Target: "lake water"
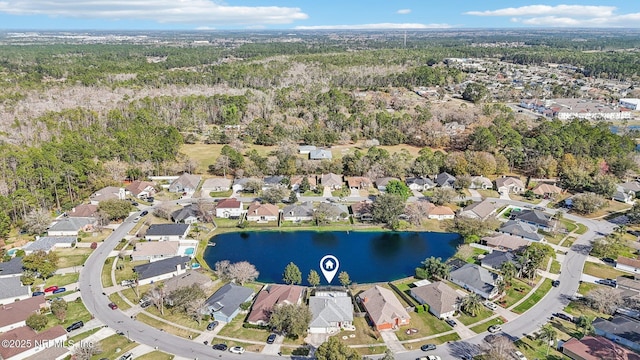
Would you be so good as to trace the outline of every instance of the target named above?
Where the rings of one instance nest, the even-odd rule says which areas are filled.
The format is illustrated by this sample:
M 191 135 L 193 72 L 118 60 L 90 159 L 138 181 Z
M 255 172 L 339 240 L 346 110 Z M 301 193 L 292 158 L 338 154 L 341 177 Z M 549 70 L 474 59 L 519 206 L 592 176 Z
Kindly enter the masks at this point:
M 304 285 L 310 269 L 315 269 L 320 275 L 322 284 L 327 284 L 321 272 L 319 265 L 320 259 L 327 254 L 335 255 L 341 264 L 338 272 L 345 271 L 349 274 L 352 282 L 367 283 L 389 281 L 413 275 L 415 269 L 425 259 L 431 256 L 440 257 L 445 260 L 452 256 L 463 239 L 456 233 L 417 232 L 332 232 L 298 231 L 283 232 L 258 231 L 254 232 L 236 232 L 217 235 L 210 240 L 217 245 L 207 247 L 204 253 L 204 259 L 213 270 L 216 261 L 225 260 L 232 262 L 247 261 L 254 265 L 260 273 L 259 281 L 271 283 L 282 283 L 282 275 L 287 264 L 292 261 L 300 268 Z M 339 285 L 337 274 L 331 284 Z

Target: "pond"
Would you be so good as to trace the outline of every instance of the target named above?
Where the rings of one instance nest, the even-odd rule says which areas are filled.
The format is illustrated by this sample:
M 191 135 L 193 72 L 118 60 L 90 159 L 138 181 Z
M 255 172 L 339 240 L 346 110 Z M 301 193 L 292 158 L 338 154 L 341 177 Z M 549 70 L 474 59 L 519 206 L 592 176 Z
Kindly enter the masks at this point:
M 257 231 L 255 232 L 236 232 L 217 235 L 210 240 L 216 246 L 208 246 L 204 253 L 204 259 L 213 270 L 217 261 L 226 260 L 232 262 L 247 261 L 254 265 L 260 273 L 258 281 L 270 283 L 282 283 L 282 275 L 287 264 L 293 262 L 301 269 L 304 286 L 308 285 L 306 279 L 311 268 L 315 270 L 321 275 L 321 284 L 327 284 L 321 272 L 319 265 L 320 259 L 327 254 L 335 255 L 341 264 L 338 273 L 345 270 L 349 275 L 352 282 L 359 283 L 385 282 L 413 275 L 415 268 L 429 256 L 440 257 L 445 260 L 452 256 L 463 239 L 456 233 L 418 232 L 335 232 L 301 231 L 281 232 Z M 339 285 L 337 275 L 331 284 Z

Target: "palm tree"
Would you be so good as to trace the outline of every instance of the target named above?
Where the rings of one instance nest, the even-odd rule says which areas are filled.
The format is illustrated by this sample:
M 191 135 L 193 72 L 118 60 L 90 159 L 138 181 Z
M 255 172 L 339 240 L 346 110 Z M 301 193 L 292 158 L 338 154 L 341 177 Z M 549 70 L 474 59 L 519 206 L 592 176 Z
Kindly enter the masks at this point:
M 555 329 L 551 326 L 551 325 L 547 324 L 543 326 L 542 326 L 538 339 L 542 341 L 545 341 L 547 345 L 547 350 L 546 355 L 548 358 L 549 347 L 550 349 L 551 343 L 554 339 L 555 340 L 557 333 Z
M 502 264 L 500 271 L 506 285 L 510 287 L 512 279 L 517 275 L 518 271 L 518 269 L 514 263 L 510 261 L 507 261 Z
M 462 299 L 460 307 L 461 307 L 461 310 L 473 317 L 477 316 L 477 313 L 481 310 L 483 306 L 480 298 L 476 293 L 471 293 Z
M 576 327 L 583 330 L 582 331 L 582 337 L 586 336 L 594 331 L 593 323 L 593 319 L 587 316 L 583 315 L 582 315 L 577 319 L 576 323 Z
M 422 262 L 428 274 L 433 278 L 437 278 L 444 279 L 448 278 L 449 272 L 449 267 L 444 263 L 440 257 L 436 258 L 432 256 L 432 257 L 426 259 Z

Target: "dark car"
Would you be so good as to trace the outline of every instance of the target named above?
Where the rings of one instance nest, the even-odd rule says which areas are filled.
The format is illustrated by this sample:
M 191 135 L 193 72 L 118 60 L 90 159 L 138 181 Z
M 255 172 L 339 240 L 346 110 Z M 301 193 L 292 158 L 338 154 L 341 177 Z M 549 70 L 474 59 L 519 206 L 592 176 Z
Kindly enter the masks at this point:
M 83 321 L 79 321 L 75 322 L 66 328 L 67 333 L 72 331 L 83 327 L 84 325 Z
M 420 347 L 420 349 L 423 351 L 429 351 L 437 349 L 435 344 L 425 344 Z
M 217 321 L 212 321 L 214 322 L 210 322 L 207 326 L 207 330 L 209 330 L 210 331 L 215 329 L 219 324 L 219 322 Z
M 446 319 L 445 322 L 451 326 L 454 327 L 458 324 L 453 320 L 451 319 Z
M 117 304 L 116 304 L 112 302 L 108 304 L 108 307 L 113 310 L 119 309 L 118 308 Z
M 608 279 L 602 279 L 594 281 L 596 282 L 594 283 L 599 284 L 616 288 L 617 286 L 617 282 L 616 280 Z
M 154 202 L 154 197 L 147 197 L 147 202 L 152 203 Z
M 570 316 L 566 314 L 562 313 L 556 313 L 552 315 L 555 317 L 557 317 L 566 321 L 573 322 L 573 318 Z
M 276 338 L 276 334 L 273 333 L 269 335 L 266 342 L 268 343 L 266 344 L 273 344 L 275 342 Z
M 558 287 L 560 285 L 560 281 L 559 280 L 556 280 L 552 281 L 552 286 L 554 287 Z
M 146 300 L 140 303 L 141 308 L 145 308 L 150 306 L 151 304 L 152 306 L 152 301 L 148 300 Z
M 228 347 L 227 346 L 226 344 L 220 343 L 219 344 L 215 344 L 211 347 L 215 350 L 226 351 Z
M 601 260 L 606 263 L 611 264 L 615 264 L 615 260 L 611 258 L 605 257 L 606 258 L 602 258 Z
M 61 293 L 66 292 L 66 288 L 62 287 L 60 288 L 59 288 L 53 291 L 52 294 L 57 294 Z
M 32 295 L 33 296 L 38 296 L 45 295 L 45 293 L 41 291 L 35 291 L 37 292 L 33 292 Z
M 149 211 L 145 210 L 141 212 L 140 216 L 145 216 L 149 213 L 147 212 Z

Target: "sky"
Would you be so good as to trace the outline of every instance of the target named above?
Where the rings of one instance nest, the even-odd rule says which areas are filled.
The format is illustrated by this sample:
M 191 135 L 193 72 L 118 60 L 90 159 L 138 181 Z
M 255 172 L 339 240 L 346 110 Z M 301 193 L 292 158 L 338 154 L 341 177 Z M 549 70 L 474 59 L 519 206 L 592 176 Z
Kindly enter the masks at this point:
M 620 28 L 640 28 L 640 0 L 585 0 L 577 2 L 564 1 L 506 0 L 479 1 L 471 0 L 239 0 L 0 0 L 0 29 L 9 30 L 209 30 L 290 29 L 295 30 L 338 29 L 409 29 L 486 28 L 557 28 L 561 27 Z

